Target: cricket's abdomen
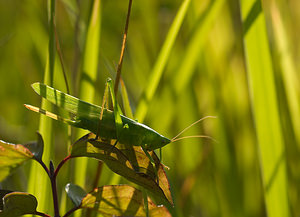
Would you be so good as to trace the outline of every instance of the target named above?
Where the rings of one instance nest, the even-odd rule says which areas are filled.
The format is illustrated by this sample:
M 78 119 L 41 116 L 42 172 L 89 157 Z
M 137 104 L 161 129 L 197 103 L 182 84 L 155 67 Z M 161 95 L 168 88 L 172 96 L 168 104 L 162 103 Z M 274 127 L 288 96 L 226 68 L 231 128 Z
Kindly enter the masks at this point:
M 117 139 L 120 143 L 128 145 L 137 146 L 141 146 L 142 144 L 146 145 L 147 149 L 152 150 L 159 148 L 169 143 L 170 140 L 156 132 L 156 131 L 145 125 L 124 116 L 121 116 L 124 127 L 125 126 L 120 134 L 120 138 L 117 138 L 116 126 L 113 112 L 106 110 L 103 114 L 102 119 L 99 126 L 99 116 L 91 117 L 87 118 L 81 117 L 79 118 L 80 122 L 79 123 L 80 127 L 89 130 L 95 134 L 99 133 L 98 134 L 101 138 L 108 139 Z

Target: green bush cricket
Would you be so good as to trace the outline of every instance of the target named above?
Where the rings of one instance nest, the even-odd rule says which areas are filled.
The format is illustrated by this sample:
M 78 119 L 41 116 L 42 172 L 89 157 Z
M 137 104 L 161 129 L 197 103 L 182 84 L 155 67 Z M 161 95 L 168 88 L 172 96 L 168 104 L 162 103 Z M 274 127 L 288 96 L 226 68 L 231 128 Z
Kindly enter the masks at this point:
M 45 115 L 56 120 L 62 121 L 72 126 L 88 130 L 100 137 L 107 140 L 114 139 L 121 143 L 134 146 L 141 146 L 152 162 L 152 160 L 147 151 L 152 151 L 161 148 L 170 143 L 181 139 L 190 138 L 190 137 L 184 137 L 177 139 L 175 139 L 190 127 L 204 119 L 212 117 L 213 116 L 207 116 L 197 121 L 182 131 L 182 132 L 172 139 L 167 138 L 146 125 L 142 124 L 123 115 L 122 115 L 114 96 L 111 79 L 107 79 L 107 85 L 110 90 L 114 107 L 114 111 L 83 101 L 75 97 L 41 83 L 34 83 L 32 86 L 35 92 L 57 106 L 69 112 L 75 116 L 74 120 L 67 119 L 37 107 L 25 104 L 25 107 L 31 110 Z M 211 137 L 199 135 L 191 137 L 201 137 L 209 138 Z
M 123 128 L 122 137 L 117 138 L 117 131 L 116 129 L 114 112 L 104 108 L 102 118 L 99 124 L 99 120 L 101 111 L 101 107 L 81 100 L 77 98 L 57 90 L 44 84 L 39 83 L 35 83 L 31 85 L 35 91 L 40 95 L 57 106 L 75 115 L 75 119 L 73 120 L 64 118 L 39 108 L 25 104 L 25 107 L 29 109 L 46 115 L 51 118 L 62 121 L 68 124 L 78 128 L 86 129 L 96 134 L 98 133 L 98 125 L 100 125 L 99 137 L 106 139 L 118 139 L 120 143 L 133 145 L 134 146 L 140 146 L 145 143 L 147 150 L 152 150 L 160 148 L 171 142 L 171 140 L 161 135 L 156 131 L 145 125 L 121 115 L 120 114 L 123 124 L 129 126 Z

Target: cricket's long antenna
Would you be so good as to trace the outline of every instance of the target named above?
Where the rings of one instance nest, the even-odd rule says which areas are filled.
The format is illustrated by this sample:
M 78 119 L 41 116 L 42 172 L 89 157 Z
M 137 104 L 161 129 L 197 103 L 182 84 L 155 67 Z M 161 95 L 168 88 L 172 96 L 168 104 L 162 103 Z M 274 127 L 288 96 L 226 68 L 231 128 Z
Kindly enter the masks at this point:
M 177 139 L 178 137 L 190 128 L 196 124 L 206 119 L 211 118 L 218 118 L 215 116 L 206 116 L 198 120 L 182 130 L 179 134 L 172 138 L 171 141 L 172 142 L 180 140 L 184 138 L 188 138 L 203 137 L 201 138 L 206 137 L 206 138 L 209 136 L 192 136 L 184 137 Z
M 197 135 L 193 136 L 189 136 L 181 137 L 176 139 L 172 139 L 171 142 L 175 142 L 183 139 L 196 138 L 203 138 L 210 139 L 217 143 L 217 141 L 211 137 L 210 136 L 200 135 Z

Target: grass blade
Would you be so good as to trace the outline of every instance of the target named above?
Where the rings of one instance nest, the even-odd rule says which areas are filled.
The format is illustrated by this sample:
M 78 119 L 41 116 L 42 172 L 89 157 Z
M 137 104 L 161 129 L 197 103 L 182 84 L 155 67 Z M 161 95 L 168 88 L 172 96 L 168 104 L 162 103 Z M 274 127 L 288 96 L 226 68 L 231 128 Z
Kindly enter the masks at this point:
M 88 28 L 87 32 L 85 48 L 83 56 L 83 65 L 81 78 L 79 98 L 85 101 L 90 102 L 94 102 L 95 90 L 95 85 L 97 76 L 99 55 L 100 34 L 101 22 L 101 0 L 95 0 L 93 4 L 92 11 Z M 85 175 L 87 170 L 88 160 L 86 159 L 75 159 L 75 167 L 74 169 L 75 173 L 79 173 L 84 175 L 75 175 L 75 183 L 81 186 L 85 186 L 85 181 L 86 177 Z M 79 130 L 77 136 L 81 137 L 87 132 L 83 130 Z M 78 217 L 82 215 L 79 211 L 73 215 Z
M 270 53 L 269 43 L 267 35 L 267 31 L 265 23 L 265 16 L 262 11 L 253 21 L 247 32 L 244 36 L 245 53 L 247 66 L 249 86 L 251 95 L 252 107 L 254 115 L 259 150 L 261 161 L 261 168 L 266 206 L 267 212 L 269 217 L 289 216 L 289 209 L 287 193 L 285 151 L 279 115 L 276 88 L 274 80 L 274 73 Z M 252 9 L 256 4 L 260 4 L 260 1 L 245 1 L 241 0 L 241 9 L 244 20 L 251 14 Z
M 183 59 L 181 64 L 173 80 L 173 85 L 177 95 L 185 88 L 192 77 L 195 68 L 198 62 L 199 56 L 204 44 L 208 34 L 212 27 L 213 21 L 215 21 L 217 15 L 218 15 L 221 8 L 225 0 L 219 0 L 217 1 L 213 1 L 207 10 L 207 12 L 202 18 L 201 22 L 198 22 L 195 32 L 190 42 L 187 47 L 185 54 L 186 54 Z
M 298 144 L 298 148 L 300 148 L 300 134 L 298 133 L 300 130 L 300 112 L 299 89 L 299 79 L 295 64 L 293 60 L 291 49 L 292 46 L 287 33 L 287 30 L 283 22 L 284 22 L 282 15 L 279 10 L 280 6 L 273 2 L 272 2 L 271 6 L 266 9 L 270 10 L 273 28 L 274 32 L 274 36 L 278 51 L 279 55 L 279 62 L 282 74 L 281 75 L 284 83 L 284 87 L 286 91 L 288 106 L 290 113 L 291 117 L 291 121 L 294 129 L 294 133 Z
M 52 204 L 48 202 L 51 201 L 49 197 L 51 194 L 50 183 L 47 175 L 43 169 L 37 164 L 33 163 L 31 167 L 29 180 L 28 185 L 28 191 L 35 195 L 39 202 L 39 211 L 51 213 L 48 211 L 52 209 Z M 55 61 L 55 43 L 54 26 L 55 4 L 55 0 L 48 0 L 49 10 L 49 23 L 50 29 L 49 34 L 49 38 L 48 57 L 44 77 L 44 83 L 53 86 L 54 71 Z M 52 121 L 44 116 L 40 117 L 39 131 L 42 136 L 44 140 L 44 151 L 43 160 L 47 166 L 50 161 L 50 159 L 53 153 L 52 134 Z M 48 110 L 52 108 L 51 103 L 43 99 L 41 107 L 42 107 Z
M 148 84 L 145 89 L 136 111 L 135 116 L 142 123 L 147 113 L 148 108 L 148 104 L 153 97 L 158 85 L 170 54 L 172 48 L 186 14 L 188 8 L 191 1 L 189 0 L 184 0 L 172 24 L 168 33 L 165 41 L 161 50 L 154 66 L 151 72 Z

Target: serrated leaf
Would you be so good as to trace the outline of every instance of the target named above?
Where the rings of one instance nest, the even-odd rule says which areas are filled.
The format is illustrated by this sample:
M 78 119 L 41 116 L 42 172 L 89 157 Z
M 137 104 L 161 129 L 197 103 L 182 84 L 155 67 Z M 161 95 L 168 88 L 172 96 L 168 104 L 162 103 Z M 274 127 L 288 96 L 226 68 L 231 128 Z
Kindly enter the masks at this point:
M 96 189 L 92 192 L 88 194 L 83 199 L 81 205 L 82 208 L 87 208 L 94 209 L 101 213 L 105 215 L 112 216 L 146 216 L 144 208 L 144 201 L 142 192 L 128 185 L 112 185 L 110 186 L 106 186 L 100 187 Z M 149 216 L 154 217 L 159 217 L 164 216 L 166 217 L 171 216 L 167 209 L 162 206 L 156 206 L 150 198 L 148 198 L 148 204 Z
M 68 183 L 65 188 L 65 190 L 68 196 L 72 201 L 76 207 L 80 206 L 82 199 L 88 194 L 79 186 L 74 184 Z
M 114 147 L 115 140 L 105 141 L 100 139 L 96 140 L 94 134 L 90 133 L 78 140 L 71 148 L 71 157 L 89 157 L 104 161 L 109 168 L 114 172 L 135 183 L 147 189 L 156 199 L 158 203 L 171 205 L 173 204 L 168 180 L 165 173 L 163 166 L 154 152 L 149 152 L 154 160 L 158 171 L 156 171 L 149 159 L 142 150 L 141 147 L 135 146 L 127 146 L 119 143 Z M 159 177 L 157 179 L 156 173 Z
M 34 155 L 29 151 L 29 149 L 24 146 L 19 144 L 15 144 L 7 143 L 3 141 L 0 140 L 0 182 L 6 178 L 12 171 L 14 169 L 26 161 L 33 158 Z
M 3 201 L 3 209 L 0 213 L 0 217 L 14 217 L 23 215 L 28 214 L 32 214 L 36 213 L 37 203 L 37 202 L 36 198 L 32 195 L 27 193 L 17 192 L 12 192 L 14 193 L 9 193 L 4 196 Z
M 40 133 L 38 131 L 37 134 L 37 141 L 26 144 L 24 144 L 25 147 L 29 149 L 32 154 L 33 154 L 36 159 L 41 160 L 42 160 L 43 153 L 44 147 L 44 142 L 42 137 Z

